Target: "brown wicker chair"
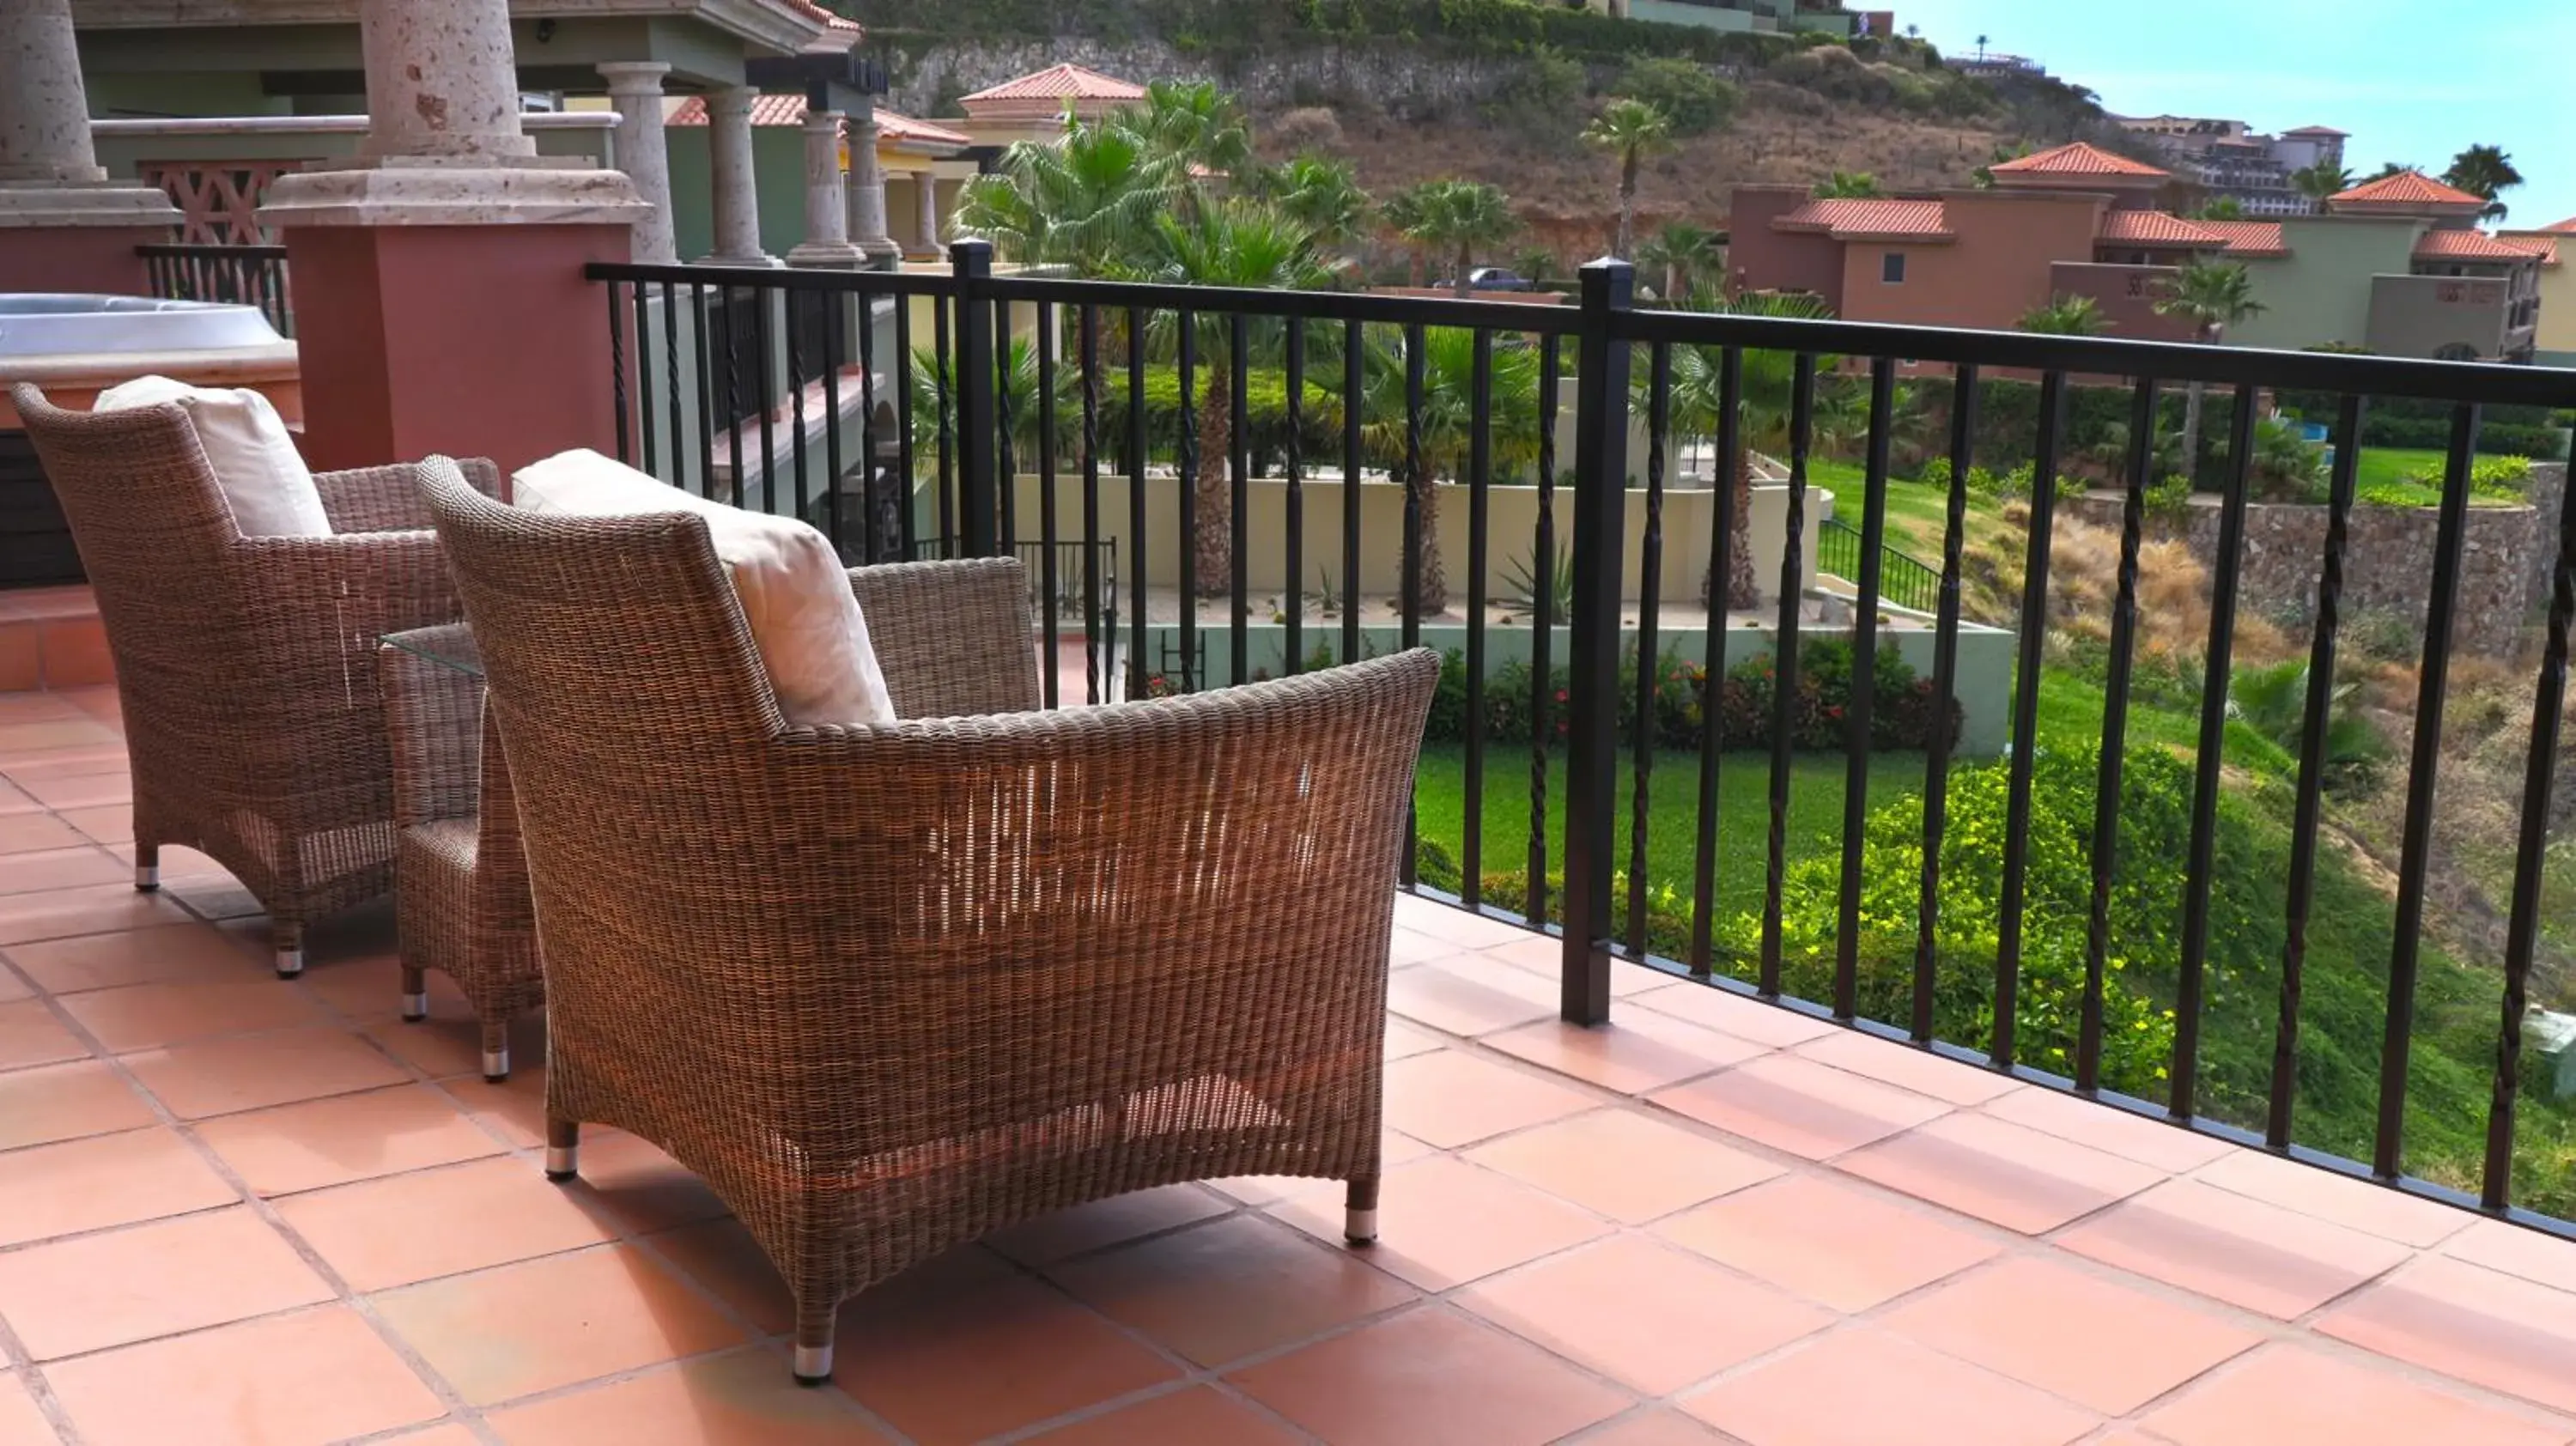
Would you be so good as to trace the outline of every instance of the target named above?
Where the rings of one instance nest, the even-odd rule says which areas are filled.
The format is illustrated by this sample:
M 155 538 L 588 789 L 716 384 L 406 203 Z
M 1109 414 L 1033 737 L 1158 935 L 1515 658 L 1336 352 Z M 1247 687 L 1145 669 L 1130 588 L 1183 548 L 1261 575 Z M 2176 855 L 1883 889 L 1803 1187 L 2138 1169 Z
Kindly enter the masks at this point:
M 530 515 L 487 502 L 436 459 L 419 469 L 481 649 L 525 833 L 549 998 L 548 1173 L 572 1176 L 582 1121 L 623 1127 L 664 1147 L 725 1198 L 792 1287 L 799 1379 L 827 1377 L 837 1303 L 915 1262 L 999 1227 L 1084 1202 L 1175 1182 L 1249 1173 L 1347 1179 L 1353 1240 L 1375 1234 L 1387 954 L 1406 799 L 1438 664 L 1426 651 L 1188 699 L 1061 712 L 909 721 L 885 728 L 790 727 L 782 719 L 702 521 L 680 514 L 612 519 Z M 1002 560 L 985 610 L 904 611 L 906 569 L 888 569 L 868 613 L 878 649 L 1004 649 L 1014 670 L 1030 668 L 1033 637 L 1017 562 Z
M 319 474 L 323 502 L 338 536 L 242 538 L 183 410 L 168 405 L 105 413 L 66 412 L 23 383 L 10 393 L 72 528 L 113 652 L 131 760 L 137 888 L 156 888 L 161 845 L 197 848 L 229 869 L 270 913 L 278 973 L 300 974 L 306 926 L 390 889 L 394 853 L 390 765 L 372 658 L 378 634 L 458 619 L 455 591 L 406 466 Z M 490 463 L 463 463 L 485 491 L 498 490 Z

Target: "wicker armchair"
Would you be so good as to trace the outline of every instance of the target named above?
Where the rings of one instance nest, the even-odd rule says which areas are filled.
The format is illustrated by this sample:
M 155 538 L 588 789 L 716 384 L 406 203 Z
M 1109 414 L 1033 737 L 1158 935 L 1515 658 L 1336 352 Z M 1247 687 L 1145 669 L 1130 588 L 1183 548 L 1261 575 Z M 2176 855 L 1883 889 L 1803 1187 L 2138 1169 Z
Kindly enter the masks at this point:
M 1136 1189 L 1234 1174 L 1287 1174 L 1349 1181 L 1348 1235 L 1363 1244 L 1375 1231 L 1387 953 L 1406 799 L 1438 664 L 1426 651 L 1188 699 L 1061 712 L 909 721 L 885 729 L 787 726 L 700 519 L 679 515 L 608 519 L 529 515 L 487 502 L 439 459 L 420 468 L 481 652 L 518 796 L 549 994 L 548 1173 L 573 1175 L 581 1122 L 615 1125 L 654 1141 L 711 1183 L 786 1278 L 796 1299 L 796 1375 L 828 1377 L 837 1303 L 915 1262 L 1010 1223 Z M 879 649 L 1003 647 L 1028 669 L 1033 637 L 1017 562 L 1000 560 L 981 604 L 906 612 L 912 569 L 886 569 L 868 614 Z
M 98 414 L 61 411 L 24 383 L 10 392 L 73 531 L 114 655 L 131 761 L 137 888 L 156 888 L 161 845 L 197 848 L 229 869 L 270 913 L 277 971 L 288 978 L 302 972 L 304 932 L 311 922 L 386 893 L 393 879 L 391 769 L 372 656 L 378 635 L 459 617 L 445 563 L 406 466 L 321 474 L 316 480 L 337 536 L 242 538 L 183 410 L 169 405 Z M 498 490 L 490 463 L 462 464 L 485 492 Z

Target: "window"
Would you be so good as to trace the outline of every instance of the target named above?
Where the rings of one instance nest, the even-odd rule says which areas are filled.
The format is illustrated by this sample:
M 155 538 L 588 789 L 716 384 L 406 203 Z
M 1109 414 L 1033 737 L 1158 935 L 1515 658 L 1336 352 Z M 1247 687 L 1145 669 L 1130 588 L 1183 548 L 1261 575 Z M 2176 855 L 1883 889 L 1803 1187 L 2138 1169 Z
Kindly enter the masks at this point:
M 1884 256 L 1882 264 L 1882 281 L 1887 284 L 1902 284 L 1906 278 L 1906 255 L 1901 252 L 1890 252 Z

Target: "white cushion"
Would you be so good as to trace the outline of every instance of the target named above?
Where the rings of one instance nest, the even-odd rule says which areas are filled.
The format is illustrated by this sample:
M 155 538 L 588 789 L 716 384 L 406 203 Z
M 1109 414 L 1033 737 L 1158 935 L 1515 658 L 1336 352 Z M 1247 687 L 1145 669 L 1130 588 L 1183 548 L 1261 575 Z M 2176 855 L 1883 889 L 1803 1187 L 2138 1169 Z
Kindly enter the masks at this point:
M 255 390 L 199 387 L 151 374 L 102 391 L 93 405 L 99 412 L 175 403 L 187 412 L 241 536 L 330 536 L 333 530 L 310 471 L 278 413 L 266 397 Z
M 567 515 L 617 516 L 686 511 L 705 518 L 716 554 L 725 563 L 782 712 L 792 723 L 887 725 L 895 720 L 893 707 L 846 571 L 825 535 L 803 521 L 751 512 L 699 498 L 594 451 L 580 448 L 532 464 L 514 473 L 514 503 L 530 511 Z

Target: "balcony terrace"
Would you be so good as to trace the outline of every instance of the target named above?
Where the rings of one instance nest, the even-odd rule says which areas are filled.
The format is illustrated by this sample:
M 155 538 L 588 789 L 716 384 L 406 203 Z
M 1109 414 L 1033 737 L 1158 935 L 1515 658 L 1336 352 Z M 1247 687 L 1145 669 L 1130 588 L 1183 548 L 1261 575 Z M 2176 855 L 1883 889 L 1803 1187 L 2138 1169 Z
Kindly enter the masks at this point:
M 506 1086 L 477 1078 L 477 1036 L 455 995 L 437 992 L 428 1024 L 400 1024 L 387 918 L 362 914 L 317 940 L 301 983 L 271 978 L 257 904 L 205 859 L 168 851 L 161 897 L 129 891 L 124 756 L 113 693 L 91 688 L 0 700 L 0 1443 L 659 1442 L 1606 1443 L 2353 1446 L 2368 1442 L 2543 1446 L 2576 1436 L 2576 1244 L 2285 1161 L 1622 962 L 1606 1030 L 1556 1020 L 1558 943 L 1417 898 L 1396 901 L 1381 1243 L 1343 1248 L 1335 1184 L 1247 1178 L 1140 1193 L 1010 1230 L 850 1303 L 833 1387 L 802 1392 L 788 1382 L 784 1288 L 708 1190 L 641 1139 L 594 1130 L 579 1184 L 543 1179 L 540 1040 Z

